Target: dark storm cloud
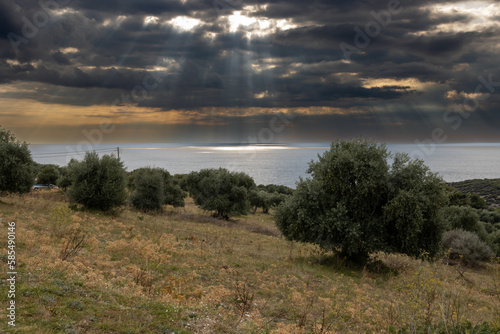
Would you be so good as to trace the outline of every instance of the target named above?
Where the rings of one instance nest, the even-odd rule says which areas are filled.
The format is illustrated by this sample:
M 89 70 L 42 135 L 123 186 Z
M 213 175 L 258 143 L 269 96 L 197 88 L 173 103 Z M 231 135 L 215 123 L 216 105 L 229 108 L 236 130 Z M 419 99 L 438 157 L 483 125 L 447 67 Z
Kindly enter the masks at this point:
M 206 107 L 235 108 L 247 107 L 282 108 L 334 107 L 346 109 L 372 107 L 385 114 L 342 116 L 346 123 L 359 119 L 381 129 L 412 117 L 421 120 L 420 125 L 438 118 L 451 102 L 446 96 L 447 91 L 455 90 L 459 93 L 473 93 L 478 83 L 478 75 L 486 76 L 498 68 L 497 57 L 500 39 L 496 25 L 479 26 L 475 31 L 456 31 L 449 27 L 465 27 L 477 19 L 467 12 L 438 12 L 431 7 L 448 1 L 401 1 L 397 12 L 385 17 L 390 1 L 356 0 L 227 1 L 222 15 L 240 11 L 250 18 L 268 21 L 269 27 L 259 30 L 260 21 L 253 21 L 231 32 L 228 17 L 221 17 L 212 0 L 188 1 L 159 0 L 131 1 L 74 0 L 57 3 L 58 11 L 43 10 L 44 0 L 36 5 L 27 0 L 0 2 L 0 84 L 19 83 L 48 84 L 51 88 L 41 95 L 40 90 L 25 94 L 41 102 L 56 101 L 72 105 L 109 104 L 122 94 L 129 94 L 134 87 L 143 85 L 144 78 L 154 72 L 161 76 L 160 84 L 147 92 L 147 98 L 137 101 L 137 105 L 168 110 L 201 110 Z M 49 17 L 49 22 L 37 28 L 37 33 L 18 44 L 16 53 L 8 36 L 12 33 L 22 37 L 28 20 L 32 25 L 37 14 L 43 12 Z M 498 123 L 500 117 L 494 110 L 498 105 L 498 88 L 491 97 L 481 101 L 481 119 L 489 124 Z M 180 17 L 197 18 L 199 24 L 192 29 L 183 29 Z M 357 49 L 346 62 L 341 42 Z M 321 118 L 303 115 L 303 124 L 322 122 Z M 360 32 L 370 40 L 362 47 L 356 44 Z M 370 23 L 380 25 L 375 35 L 365 30 Z M 179 26 L 171 24 L 177 17 Z M 428 116 L 432 111 L 438 116 Z
M 132 0 L 109 0 L 105 1 L 91 0 L 73 0 L 69 6 L 83 10 L 91 10 L 99 12 L 103 12 L 117 14 L 147 14 L 158 15 L 164 13 L 169 13 L 175 15 L 189 14 L 193 11 L 198 11 L 213 10 L 213 1 L 185 1 L 183 4 L 181 1 L 163 0 L 144 0 L 140 1 Z
M 7 35 L 11 32 L 15 32 L 19 33 L 21 31 L 21 27 L 20 22 L 16 20 L 16 16 L 17 9 L 15 5 L 11 2 L 2 2 L 0 5 L 0 39 L 7 39 Z

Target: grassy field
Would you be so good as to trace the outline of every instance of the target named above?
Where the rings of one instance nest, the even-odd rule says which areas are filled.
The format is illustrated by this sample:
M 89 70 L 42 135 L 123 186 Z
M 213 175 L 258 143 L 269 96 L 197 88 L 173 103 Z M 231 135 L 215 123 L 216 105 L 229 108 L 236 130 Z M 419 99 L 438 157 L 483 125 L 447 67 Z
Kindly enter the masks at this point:
M 468 321 L 473 325 L 487 322 L 494 328 L 500 319 L 500 272 L 498 264 L 489 264 L 473 270 L 438 262 L 430 263 L 401 256 L 378 254 L 379 261 L 367 268 L 355 268 L 311 245 L 288 242 L 282 238 L 273 223 L 271 215 L 259 213 L 235 218 L 229 222 L 217 220 L 195 207 L 189 199 L 185 209 L 166 208 L 164 213 L 150 216 L 125 207 L 113 216 L 70 210 L 63 194 L 53 191 L 40 191 L 21 197 L 2 197 L 0 203 L 2 259 L 4 278 L 7 271 L 7 222 L 16 221 L 16 243 L 18 280 L 16 284 L 16 328 L 8 327 L 6 316 L 2 317 L 1 332 L 26 333 L 391 333 L 404 329 L 411 333 L 431 329 L 447 333 Z M 0 299 L 5 313 L 8 301 L 6 280 L 2 279 Z

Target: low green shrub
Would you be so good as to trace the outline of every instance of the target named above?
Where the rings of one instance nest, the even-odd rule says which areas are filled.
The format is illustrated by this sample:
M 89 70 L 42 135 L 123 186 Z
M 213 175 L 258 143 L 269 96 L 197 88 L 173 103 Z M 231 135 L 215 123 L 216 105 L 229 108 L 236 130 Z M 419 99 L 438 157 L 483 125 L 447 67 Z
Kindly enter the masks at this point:
M 478 234 L 460 229 L 455 229 L 444 233 L 442 239 L 442 246 L 445 251 L 449 250 L 451 259 L 461 260 L 464 265 L 471 266 L 477 266 L 480 261 L 487 260 L 494 256 L 494 253 L 490 247 L 478 237 Z
M 445 229 L 448 230 L 460 229 L 475 233 L 480 237 L 480 239 L 486 242 L 488 238 L 487 236 L 488 234 L 485 229 L 484 224 L 480 221 L 479 217 L 478 210 L 474 209 L 470 207 L 462 206 L 451 206 L 440 209 L 440 215 L 445 225 Z

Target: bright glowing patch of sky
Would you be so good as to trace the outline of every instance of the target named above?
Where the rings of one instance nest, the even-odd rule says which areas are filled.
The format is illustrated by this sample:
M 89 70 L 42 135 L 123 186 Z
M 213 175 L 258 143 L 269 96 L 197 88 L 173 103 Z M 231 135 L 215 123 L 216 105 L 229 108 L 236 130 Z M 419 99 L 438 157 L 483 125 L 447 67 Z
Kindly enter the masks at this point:
M 442 115 L 450 105 L 459 108 L 466 99 L 479 101 L 478 108 L 451 140 L 478 138 L 488 141 L 500 140 L 499 89 L 495 84 L 500 81 L 498 58 L 500 50 L 500 4 L 494 0 L 474 1 L 415 1 L 405 3 L 402 10 L 367 43 L 346 59 L 340 46 L 342 42 L 355 46 L 366 23 L 374 20 L 373 15 L 387 8 L 386 0 L 338 2 L 328 0 L 272 2 L 224 2 L 227 6 L 217 9 L 211 1 L 129 1 L 115 7 L 109 2 L 90 0 L 83 2 L 74 1 L 49 11 L 51 22 L 41 28 L 15 51 L 6 35 L 11 32 L 23 35 L 23 17 L 32 18 L 40 9 L 28 0 L 0 3 L 4 25 L 0 25 L 0 124 L 21 134 L 21 138 L 31 142 L 68 140 L 75 141 L 82 137 L 82 129 L 94 129 L 103 120 L 111 120 L 118 129 L 105 140 L 116 141 L 153 140 L 160 141 L 192 140 L 198 142 L 208 138 L 231 142 L 253 135 L 278 115 L 296 115 L 279 138 L 285 141 L 306 140 L 328 140 L 336 136 L 363 135 L 386 138 L 389 130 L 391 139 L 409 141 L 425 136 L 435 127 L 447 127 Z M 130 101 L 133 92 L 142 94 L 140 99 L 111 106 L 115 100 Z M 481 92 L 476 92 L 478 84 L 484 84 Z

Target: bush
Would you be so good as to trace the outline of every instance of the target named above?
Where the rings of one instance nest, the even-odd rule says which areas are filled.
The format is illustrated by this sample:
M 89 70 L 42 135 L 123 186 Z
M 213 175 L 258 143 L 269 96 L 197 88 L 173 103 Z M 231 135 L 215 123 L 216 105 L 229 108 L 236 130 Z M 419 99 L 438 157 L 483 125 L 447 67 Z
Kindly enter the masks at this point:
M 175 174 L 174 176 L 173 174 L 174 183 L 178 185 L 182 190 L 188 192 L 187 179 L 188 174 Z
M 70 166 L 75 163 L 77 163 L 77 161 L 73 159 L 71 159 L 71 160 L 68 164 L 68 166 L 64 166 L 59 168 L 59 173 L 60 175 L 56 183 L 58 186 L 64 190 L 71 186 L 72 182 L 71 176 L 70 174 L 71 168 Z
M 276 224 L 286 238 L 297 241 L 317 243 L 324 248 L 338 251 L 344 256 L 353 261 L 366 261 L 370 253 L 378 251 L 397 252 L 415 256 L 427 251 L 433 257 L 439 250 L 443 227 L 438 215 L 438 210 L 447 200 L 443 185 L 443 181 L 434 174 L 419 160 L 412 161 L 405 154 L 396 154 L 393 165 L 389 167 L 387 159 L 390 155 L 384 145 L 377 145 L 374 141 L 358 140 L 333 142 L 330 151 L 319 157 L 319 162 L 311 162 L 308 172 L 313 178 L 299 181 L 293 195 L 278 207 L 275 217 Z
M 446 230 L 461 229 L 468 231 L 473 232 L 479 236 L 483 241 L 487 241 L 487 233 L 485 229 L 483 224 L 480 222 L 479 217 L 477 210 L 470 207 L 458 206 L 449 206 L 451 207 L 446 207 L 440 210 L 440 215 L 444 222 Z
M 0 192 L 16 193 L 20 194 L 29 192 L 30 191 L 34 181 L 34 174 L 33 172 L 34 164 L 27 143 L 18 141 L 11 132 L 0 127 Z
M 126 173 L 123 166 L 123 162 L 118 158 L 113 155 L 104 155 L 101 159 L 96 152 L 87 152 L 83 161 L 70 164 L 70 173 L 72 180 L 72 185 L 67 194 L 71 200 L 83 205 L 86 209 L 95 209 L 105 211 L 124 204 L 127 198 L 126 189 Z
M 481 261 L 487 260 L 493 257 L 494 253 L 490 247 L 478 237 L 478 235 L 472 232 L 459 229 L 453 229 L 455 230 L 448 231 L 443 234 L 442 241 L 442 246 L 445 251 L 450 251 L 450 258 L 457 260 L 461 259 L 465 265 L 472 266 L 476 266 Z
M 171 205 L 175 207 L 184 207 L 185 205 L 184 199 L 188 196 L 182 189 L 178 179 L 174 178 L 167 170 L 160 169 L 161 174 L 162 172 L 164 183 L 164 191 L 165 197 L 164 204 Z
M 468 194 L 470 199 L 470 205 L 472 208 L 479 209 L 486 209 L 488 208 L 488 204 L 486 203 L 485 199 L 480 196 L 477 194 Z
M 269 213 L 270 208 L 277 206 L 285 200 L 288 196 L 282 193 L 274 192 L 276 193 L 270 193 L 266 191 L 254 189 L 249 192 L 249 198 L 251 206 L 254 207 L 253 213 L 255 213 L 258 208 L 262 208 L 263 213 Z M 259 189 L 263 189 L 260 186 Z
M 396 154 L 389 176 L 389 185 L 388 202 L 384 209 L 385 242 L 388 247 L 388 251 L 398 252 L 413 256 L 419 255 L 425 252 L 432 257 L 440 251 L 441 237 L 445 229 L 443 222 L 439 215 L 439 209 L 447 203 L 444 181 L 435 174 L 430 172 L 429 168 L 423 164 L 423 160 L 412 160 L 405 154 Z
M 453 206 L 469 206 L 475 209 L 487 209 L 488 205 L 486 201 L 482 197 L 477 194 L 473 193 L 464 193 L 450 186 L 448 186 L 450 205 Z
M 260 185 L 257 187 L 261 190 L 263 190 L 269 193 L 275 193 L 287 195 L 292 195 L 294 190 L 286 186 L 282 185 L 269 184 L 267 185 Z
M 291 196 L 280 193 L 273 193 L 272 195 L 271 193 L 270 203 L 271 207 L 277 207 L 289 197 Z
M 244 173 L 230 172 L 226 169 L 220 168 L 218 169 L 204 169 L 198 172 L 193 172 L 189 174 L 186 181 L 192 198 L 194 199 L 196 205 L 205 210 L 211 210 L 216 211 L 215 216 L 222 218 L 227 218 L 229 214 L 246 214 L 250 208 L 250 203 L 248 194 L 251 189 L 255 188 L 255 184 L 252 178 Z
M 37 184 L 56 184 L 60 176 L 60 174 L 57 166 L 53 165 L 45 165 L 37 175 L 36 180 Z
M 486 233 L 489 234 L 493 233 L 497 230 L 495 226 L 493 224 L 486 222 L 481 221 L 480 223 L 482 224 Z
M 163 174 L 158 169 L 142 168 L 135 174 L 134 183 L 134 191 L 131 196 L 130 199 L 133 206 L 140 210 L 147 211 L 155 210 L 160 211 L 165 201 L 164 182 Z
M 488 243 L 496 254 L 498 255 L 496 256 L 500 255 L 500 230 L 498 230 L 488 235 Z
M 132 193 L 137 190 L 137 185 L 136 180 L 139 175 L 145 172 L 150 174 L 153 171 L 159 175 L 162 183 L 163 192 L 162 199 L 162 204 L 171 205 L 175 207 L 184 207 L 185 203 L 184 200 L 187 195 L 181 188 L 178 183 L 176 179 L 173 178 L 169 172 L 163 169 L 159 168 L 139 168 L 130 173 L 127 179 L 128 187 Z
M 265 191 L 261 191 L 254 189 L 249 192 L 249 197 L 250 205 L 254 208 L 253 213 L 255 213 L 256 212 L 258 208 L 263 208 L 262 209 L 264 213 L 268 213 L 271 205 L 271 194 L 270 194 Z
M 486 222 L 493 224 L 500 223 L 500 214 L 499 212 L 492 209 L 488 210 L 483 210 L 478 210 L 477 212 L 481 221 Z

